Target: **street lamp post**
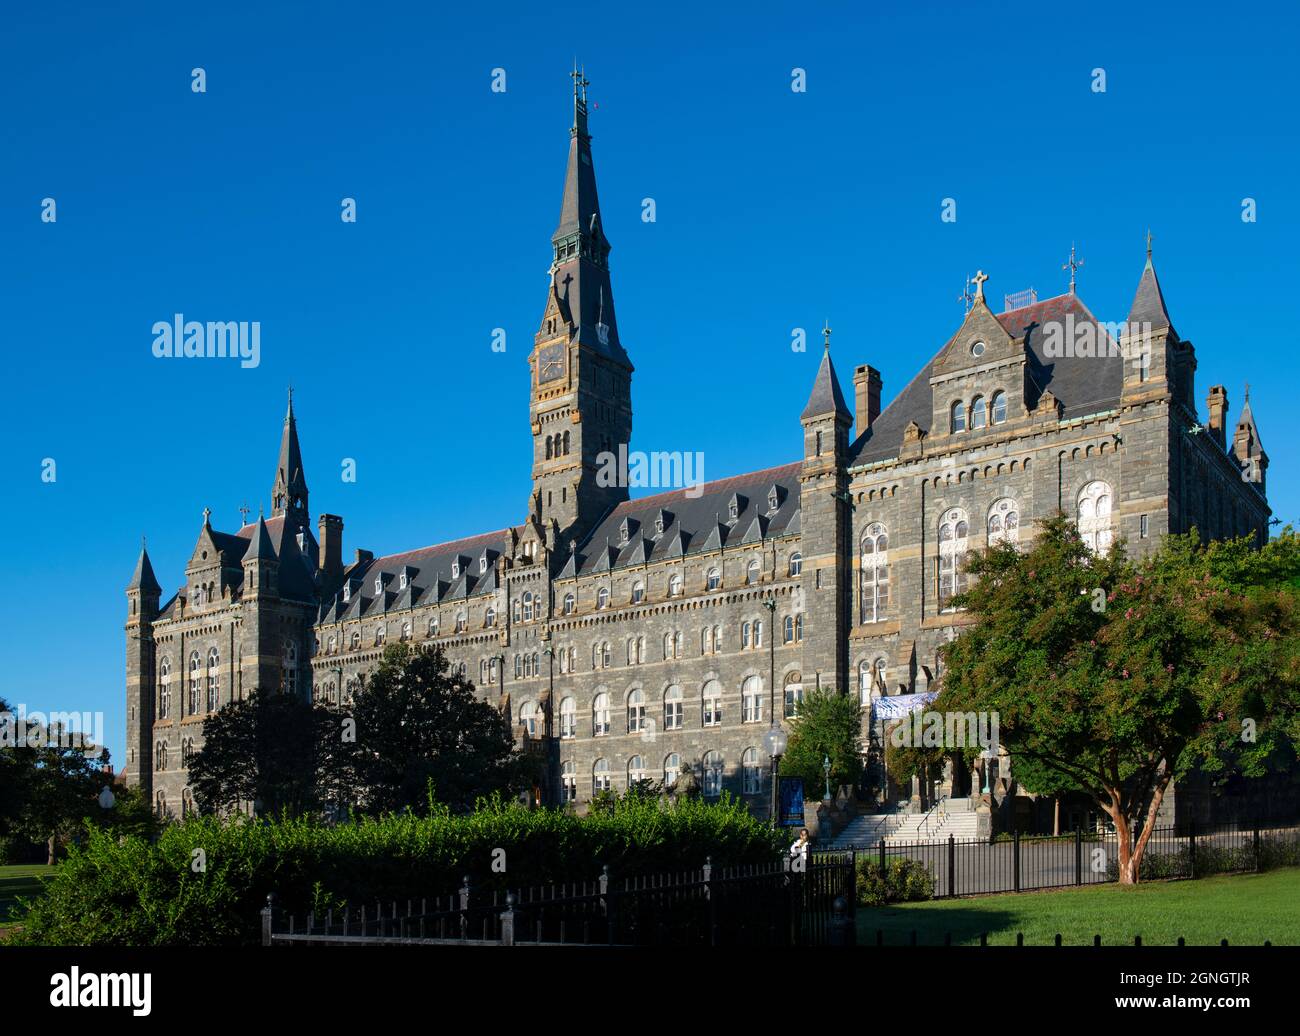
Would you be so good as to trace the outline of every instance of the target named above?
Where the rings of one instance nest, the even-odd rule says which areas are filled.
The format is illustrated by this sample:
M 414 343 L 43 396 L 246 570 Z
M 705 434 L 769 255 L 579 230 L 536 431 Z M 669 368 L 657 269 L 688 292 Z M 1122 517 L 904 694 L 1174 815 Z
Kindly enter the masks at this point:
M 764 743 L 771 761 L 771 795 L 770 816 L 775 827 L 779 819 L 778 779 L 780 759 L 787 746 L 787 738 L 784 730 L 777 725 L 775 689 L 775 664 L 774 659 L 776 602 L 770 594 L 764 604 L 769 613 L 769 729 L 764 737 Z
M 831 797 L 829 786 L 829 778 L 831 769 L 831 765 L 828 754 L 824 755 L 823 767 L 825 778 L 825 789 L 824 800 L 830 801 Z

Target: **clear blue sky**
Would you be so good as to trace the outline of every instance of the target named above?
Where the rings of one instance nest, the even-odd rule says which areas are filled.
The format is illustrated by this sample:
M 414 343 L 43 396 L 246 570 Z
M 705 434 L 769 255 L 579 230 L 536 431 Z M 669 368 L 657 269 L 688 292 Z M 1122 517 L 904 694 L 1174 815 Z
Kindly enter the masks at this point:
M 829 317 L 841 376 L 863 361 L 880 368 L 889 400 L 960 322 L 963 278 L 983 268 L 991 297 L 1033 286 L 1043 298 L 1064 290 L 1071 241 L 1085 258 L 1078 291 L 1102 320 L 1124 319 L 1142 267 L 1147 226 L 1175 327 L 1198 347 L 1197 394 L 1225 382 L 1235 415 L 1247 379 L 1270 460 L 1271 500 L 1284 521 L 1300 516 L 1291 419 L 1297 368 L 1297 20 L 1294 5 L 1084 4 L 756 3 L 734 4 L 493 3 L 480 13 L 429 4 L 303 4 L 24 5 L 7 10 L 0 54 L 4 123 L 0 186 L 0 290 L 8 386 L 0 537 L 8 546 L 0 694 L 34 708 L 104 710 L 114 761 L 123 762 L 123 594 L 143 533 L 166 592 L 178 587 L 206 505 L 224 530 L 269 498 L 287 383 L 293 382 L 313 509 L 345 516 L 345 547 L 390 552 L 501 527 L 524 517 L 529 484 L 526 352 L 541 315 L 571 119 L 569 69 L 576 54 L 591 80 L 592 133 L 623 341 L 634 362 L 635 448 L 703 450 L 707 479 L 797 459 L 800 412 L 818 362 L 815 331 Z M 179 311 L 194 319 L 261 321 L 262 365 L 154 359 L 151 326 Z M 793 327 L 808 328 L 815 348 L 791 352 Z M 341 198 L 357 198 L 358 223 L 340 222 Z M 957 223 L 940 222 L 942 198 L 957 199 Z M 1258 223 L 1241 222 L 1242 198 L 1257 199 Z M 357 483 L 340 481 L 343 457 L 357 459 Z M 207 70 L 207 93 L 190 91 L 193 67 Z M 40 221 L 44 197 L 57 200 L 57 224 Z M 807 93 L 789 89 L 794 67 L 807 69 Z M 657 223 L 640 221 L 644 197 L 656 199 Z M 494 327 L 507 329 L 507 352 L 490 350 Z M 40 481 L 45 457 L 57 460 L 57 483 Z M 496 67 L 506 69 L 506 93 L 489 90 Z M 1106 93 L 1091 91 L 1095 67 L 1106 69 Z

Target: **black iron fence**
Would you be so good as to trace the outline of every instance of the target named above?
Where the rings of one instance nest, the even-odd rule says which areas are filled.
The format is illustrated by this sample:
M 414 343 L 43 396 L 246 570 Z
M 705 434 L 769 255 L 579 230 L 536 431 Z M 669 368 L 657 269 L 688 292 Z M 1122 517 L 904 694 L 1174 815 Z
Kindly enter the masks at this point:
M 850 939 L 854 916 L 854 877 L 851 858 L 812 861 L 805 868 L 787 861 L 719 869 L 708 862 L 699 870 L 614 879 L 607 868 L 596 880 L 503 891 L 472 888 L 467 878 L 458 893 L 432 899 L 397 901 L 294 916 L 279 911 L 272 895 L 262 913 L 263 945 L 434 944 L 489 945 L 709 945 L 818 945 Z
M 873 846 L 822 851 L 813 855 L 817 864 L 846 860 L 854 870 L 861 860 L 874 860 L 882 870 L 900 858 L 917 862 L 930 873 L 936 898 L 1111 883 L 1119 877 L 1119 843 L 1116 833 L 1075 833 L 1060 837 L 1014 835 L 1002 840 L 957 839 L 935 842 L 893 842 L 886 839 Z M 1139 870 L 1141 879 L 1190 878 L 1211 874 L 1263 870 L 1274 866 L 1300 864 L 1300 826 L 1222 825 L 1201 828 L 1193 825 L 1152 829 Z

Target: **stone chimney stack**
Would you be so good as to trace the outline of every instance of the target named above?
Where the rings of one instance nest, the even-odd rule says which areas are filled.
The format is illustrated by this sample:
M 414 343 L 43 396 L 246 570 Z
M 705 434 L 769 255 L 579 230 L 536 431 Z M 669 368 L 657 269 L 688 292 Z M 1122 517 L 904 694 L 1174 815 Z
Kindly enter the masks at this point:
M 1221 448 L 1226 448 L 1226 422 L 1228 402 L 1225 386 L 1219 385 L 1210 387 L 1207 399 L 1208 423 L 1208 430 L 1211 437 L 1218 443 Z
M 321 577 L 323 596 L 332 596 L 341 582 L 343 572 L 342 553 L 342 543 L 344 523 L 341 516 L 326 514 L 321 514 L 318 521 L 321 564 Z
M 866 364 L 856 367 L 854 375 L 856 435 L 860 436 L 867 431 L 879 416 L 881 408 L 882 379 L 878 370 Z

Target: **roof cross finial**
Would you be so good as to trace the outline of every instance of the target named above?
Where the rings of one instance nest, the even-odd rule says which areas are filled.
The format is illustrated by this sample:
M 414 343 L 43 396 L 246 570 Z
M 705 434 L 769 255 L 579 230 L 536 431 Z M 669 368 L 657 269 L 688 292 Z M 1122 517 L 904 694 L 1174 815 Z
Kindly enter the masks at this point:
M 976 276 L 972 279 L 976 286 L 975 299 L 983 299 L 984 295 L 983 284 L 990 278 L 981 270 L 977 270 Z
M 1146 236 L 1146 249 L 1148 261 L 1152 258 L 1152 247 L 1153 235 L 1149 227 Z
M 829 351 L 830 345 L 830 339 L 832 332 L 831 328 L 829 326 L 829 321 L 827 318 L 824 322 L 823 332 L 824 338 L 824 347 L 826 351 Z
M 1072 241 L 1070 254 L 1068 262 L 1062 266 L 1063 270 L 1069 269 L 1070 273 L 1069 294 L 1074 295 L 1076 292 L 1076 270 L 1084 265 L 1084 259 L 1076 259 L 1075 245 Z
M 205 506 L 203 511 L 204 521 L 204 525 L 206 526 L 210 524 L 211 509 Z
M 247 525 L 247 517 L 250 512 L 250 509 L 246 502 L 238 509 L 241 514 L 242 525 Z
M 1250 386 L 1249 382 L 1244 382 L 1244 402 L 1249 402 Z

